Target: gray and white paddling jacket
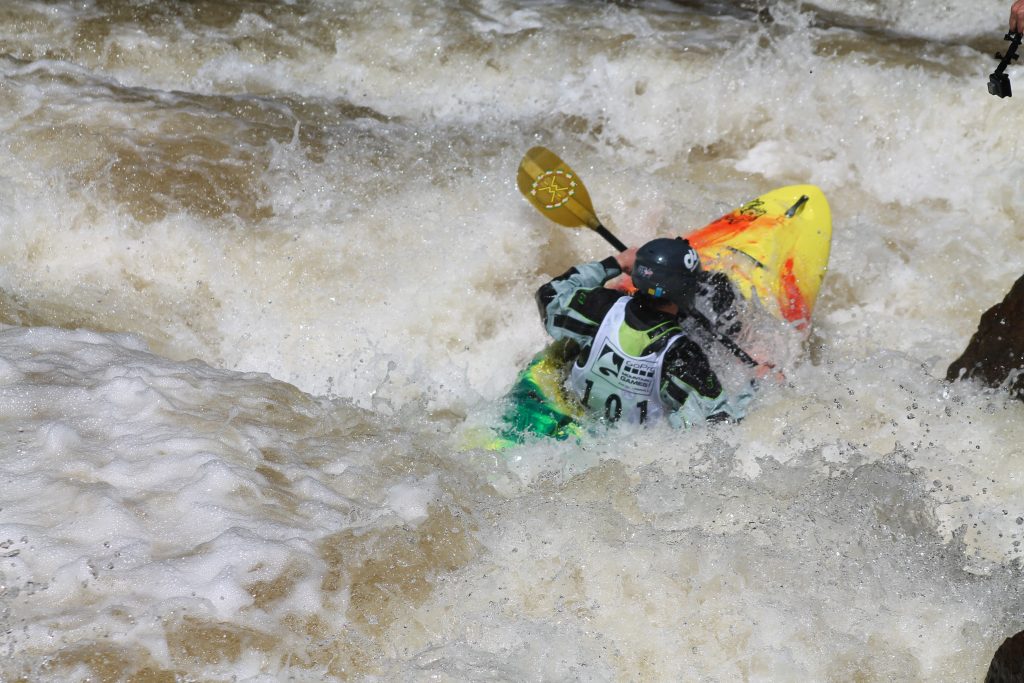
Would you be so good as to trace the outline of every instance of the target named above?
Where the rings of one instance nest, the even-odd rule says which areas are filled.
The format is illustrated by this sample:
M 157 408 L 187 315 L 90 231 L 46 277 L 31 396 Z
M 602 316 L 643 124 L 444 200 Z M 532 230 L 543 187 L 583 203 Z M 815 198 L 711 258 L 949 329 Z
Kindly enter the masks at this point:
M 707 420 L 716 421 L 742 418 L 752 396 L 748 391 L 730 401 L 699 344 L 684 333 L 676 317 L 647 305 L 642 300 L 601 285 L 622 273 L 614 256 L 601 261 L 575 266 L 541 287 L 536 294 L 539 311 L 548 333 L 557 341 L 567 341 L 567 359 L 573 360 L 567 384 L 590 412 L 608 421 L 644 422 L 657 419 L 664 413 L 675 426 L 687 426 Z M 738 328 L 732 306 L 734 294 L 727 281 L 712 284 L 705 292 L 716 292 L 715 310 L 722 310 L 727 333 L 734 334 Z

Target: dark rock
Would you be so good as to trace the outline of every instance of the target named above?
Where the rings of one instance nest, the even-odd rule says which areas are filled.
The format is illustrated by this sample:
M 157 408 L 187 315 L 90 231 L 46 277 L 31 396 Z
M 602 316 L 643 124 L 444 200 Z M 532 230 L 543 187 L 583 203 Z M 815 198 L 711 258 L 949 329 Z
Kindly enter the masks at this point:
M 1004 641 L 995 653 L 984 683 L 1024 683 L 1024 632 L 1020 632 Z
M 982 315 L 978 328 L 961 357 L 950 365 L 947 372 L 947 379 L 973 378 L 991 387 L 1005 387 L 1014 397 L 1024 400 L 1024 323 L 1024 276 L 1018 279 L 1002 302 L 992 307 Z

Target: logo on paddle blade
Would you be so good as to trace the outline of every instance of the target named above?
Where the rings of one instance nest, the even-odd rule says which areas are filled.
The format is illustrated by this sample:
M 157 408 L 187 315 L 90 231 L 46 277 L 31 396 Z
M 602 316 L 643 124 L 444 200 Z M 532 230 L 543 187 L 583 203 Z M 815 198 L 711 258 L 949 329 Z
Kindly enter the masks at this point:
M 535 179 L 531 187 L 531 195 L 544 202 L 544 208 L 549 210 L 563 207 L 576 193 L 577 184 L 573 174 L 559 169 L 544 172 Z

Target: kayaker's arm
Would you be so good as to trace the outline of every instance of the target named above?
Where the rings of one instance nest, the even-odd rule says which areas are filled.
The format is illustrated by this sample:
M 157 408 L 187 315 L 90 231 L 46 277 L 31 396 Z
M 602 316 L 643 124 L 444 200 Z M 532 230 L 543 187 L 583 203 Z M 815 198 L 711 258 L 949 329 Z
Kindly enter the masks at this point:
M 682 338 L 673 344 L 665 359 L 661 391 L 661 398 L 669 412 L 669 422 L 676 426 L 685 427 L 706 421 L 741 420 L 746 414 L 746 408 L 753 396 L 752 392 L 746 391 L 735 397 L 728 397 L 707 358 L 697 343 L 688 338 Z
M 600 261 L 577 265 L 540 287 L 535 296 L 541 318 L 547 331 L 555 340 L 572 339 L 582 346 L 588 344 L 596 332 L 599 322 L 612 302 L 624 294 L 601 287 L 609 280 L 620 275 L 623 271 L 616 257 L 612 256 Z

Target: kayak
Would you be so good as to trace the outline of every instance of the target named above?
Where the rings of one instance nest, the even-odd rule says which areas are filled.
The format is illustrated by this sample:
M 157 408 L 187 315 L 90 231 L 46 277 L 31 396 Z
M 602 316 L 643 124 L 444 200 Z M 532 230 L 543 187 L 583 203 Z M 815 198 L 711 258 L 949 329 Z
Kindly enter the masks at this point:
M 813 185 L 794 185 L 773 190 L 750 201 L 699 229 L 684 235 L 700 255 L 703 270 L 723 272 L 742 297 L 790 327 L 804 339 L 809 333 L 813 310 L 827 268 L 831 245 L 831 211 L 823 192 Z M 563 386 L 565 363 L 562 345 L 555 343 L 536 355 L 519 374 L 504 399 L 506 407 L 492 438 L 484 445 L 487 449 L 501 451 L 541 436 L 562 440 L 583 436 L 582 408 Z M 617 287 L 629 288 L 629 283 L 618 279 Z
M 781 320 L 793 324 L 799 331 L 808 332 L 814 306 L 827 268 L 831 245 L 831 213 L 827 200 L 819 188 L 811 185 L 793 185 L 768 192 L 685 237 L 698 252 L 705 270 L 717 270 L 726 274 L 745 299 L 749 300 L 756 296 L 762 307 Z

